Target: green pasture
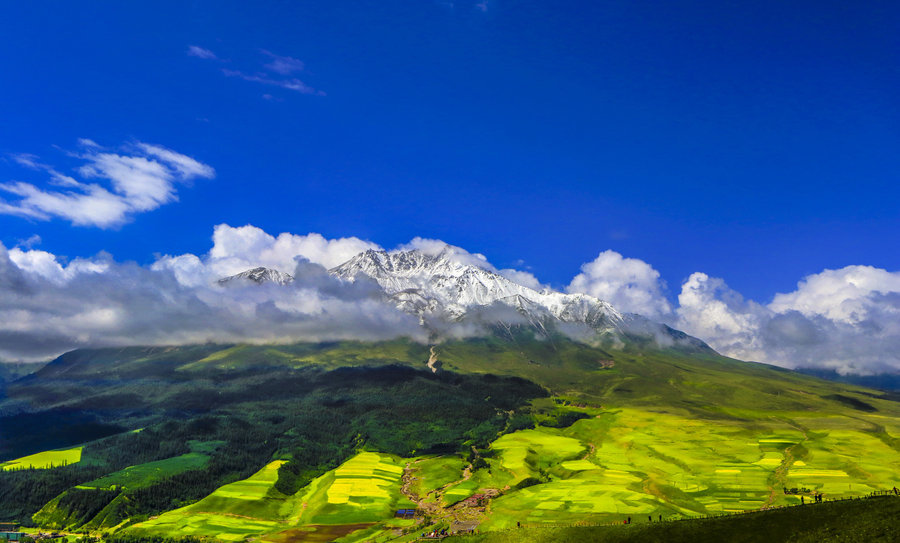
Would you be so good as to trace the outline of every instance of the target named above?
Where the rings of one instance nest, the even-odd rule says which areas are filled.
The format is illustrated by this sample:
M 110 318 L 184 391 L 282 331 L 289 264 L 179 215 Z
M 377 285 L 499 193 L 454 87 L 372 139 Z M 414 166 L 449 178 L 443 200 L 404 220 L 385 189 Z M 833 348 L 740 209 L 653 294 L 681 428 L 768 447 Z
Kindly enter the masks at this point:
M 423 498 L 431 492 L 453 482 L 460 480 L 466 464 L 459 456 L 442 456 L 440 457 L 419 459 L 411 464 L 412 476 L 416 478 L 409 487 L 411 491 Z
M 289 514 L 291 505 L 287 497 L 273 488 L 278 476 L 278 469 L 284 461 L 274 461 L 249 478 L 223 486 L 205 498 L 192 505 L 164 513 L 158 517 L 133 525 L 129 531 L 151 535 L 207 536 L 227 541 L 242 540 L 245 536 L 271 532 L 280 527 L 280 517 L 284 515 L 286 509 Z
M 577 458 L 587 450 L 587 446 L 577 439 L 564 436 L 553 429 L 540 428 L 533 430 L 524 430 L 502 436 L 492 444 L 492 449 L 499 451 L 502 468 L 510 472 L 514 478 L 510 484 L 514 484 L 528 477 L 534 477 L 539 475 L 539 469 L 548 468 L 563 461 Z
M 0 464 L 0 468 L 4 471 L 9 471 L 23 469 L 48 469 L 77 463 L 81 461 L 82 450 L 83 446 L 79 446 L 70 449 L 45 451 L 16 459 L 5 462 Z
M 190 453 L 176 457 L 132 466 L 78 486 L 77 488 L 95 488 L 104 489 L 127 488 L 131 489 L 149 485 L 165 477 L 195 469 L 200 469 L 206 466 L 209 459 L 208 455 L 197 453 Z

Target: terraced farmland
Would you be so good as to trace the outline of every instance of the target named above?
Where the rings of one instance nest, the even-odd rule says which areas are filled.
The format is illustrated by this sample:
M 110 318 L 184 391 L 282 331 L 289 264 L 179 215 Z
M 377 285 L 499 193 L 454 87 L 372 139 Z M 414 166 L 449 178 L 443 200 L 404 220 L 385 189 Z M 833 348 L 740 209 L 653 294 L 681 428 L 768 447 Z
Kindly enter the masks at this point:
M 227 541 L 239 541 L 248 536 L 275 531 L 280 527 L 279 519 L 285 505 L 290 508 L 291 504 L 287 497 L 273 488 L 278 476 L 278 469 L 284 461 L 275 461 L 266 466 L 251 477 L 222 487 L 209 496 L 192 505 L 165 513 L 156 518 L 135 525 L 132 530 L 138 533 L 167 536 L 177 535 L 196 536 L 207 536 Z
M 304 489 L 292 496 L 285 495 L 274 488 L 282 461 L 274 461 L 249 478 L 222 487 L 195 504 L 163 514 L 156 518 L 135 525 L 130 529 L 134 534 L 212 537 L 227 541 L 238 541 L 246 537 L 267 534 L 267 538 L 275 541 L 298 536 L 310 537 L 317 532 L 335 533 L 334 529 L 326 529 L 321 526 L 351 526 L 355 530 L 391 517 L 393 508 L 413 505 L 401 498 L 399 484 L 403 469 L 401 460 L 387 455 L 363 451 L 337 468 L 316 479 Z
M 299 519 L 302 524 L 326 525 L 372 523 L 391 517 L 395 506 L 410 506 L 409 502 L 401 499 L 400 484 L 404 461 L 387 455 L 368 452 L 363 452 L 350 459 L 338 468 L 313 481 L 300 499 L 304 503 Z

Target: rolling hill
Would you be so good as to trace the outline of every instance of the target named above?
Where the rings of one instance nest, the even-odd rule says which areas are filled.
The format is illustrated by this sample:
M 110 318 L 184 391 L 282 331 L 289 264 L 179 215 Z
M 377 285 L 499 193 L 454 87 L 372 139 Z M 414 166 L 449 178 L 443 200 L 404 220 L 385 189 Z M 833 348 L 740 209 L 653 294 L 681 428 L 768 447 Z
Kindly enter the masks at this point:
M 529 327 L 511 327 L 483 337 L 425 345 L 406 340 L 282 345 L 230 345 L 82 350 L 68 353 L 34 373 L 11 383 L 0 406 L 3 461 L 52 449 L 82 448 L 81 462 L 69 466 L 0 472 L 0 517 L 61 529 L 88 529 L 132 537 L 207 536 L 228 541 L 258 536 L 270 541 L 392 539 L 419 530 L 425 520 L 393 519 L 396 508 L 416 509 L 434 525 L 478 525 L 483 530 L 502 530 L 516 524 L 604 522 L 647 514 L 672 518 L 788 505 L 822 492 L 827 498 L 857 496 L 894 487 L 900 471 L 900 405 L 885 393 L 826 381 L 777 368 L 732 360 L 703 349 L 663 348 L 635 341 L 615 349 L 588 345 L 559 334 L 538 338 Z M 366 458 L 382 458 L 391 468 L 374 488 L 356 490 L 346 473 L 370 474 Z M 264 486 L 233 485 L 264 477 Z M 8 506 L 11 493 L 29 498 Z

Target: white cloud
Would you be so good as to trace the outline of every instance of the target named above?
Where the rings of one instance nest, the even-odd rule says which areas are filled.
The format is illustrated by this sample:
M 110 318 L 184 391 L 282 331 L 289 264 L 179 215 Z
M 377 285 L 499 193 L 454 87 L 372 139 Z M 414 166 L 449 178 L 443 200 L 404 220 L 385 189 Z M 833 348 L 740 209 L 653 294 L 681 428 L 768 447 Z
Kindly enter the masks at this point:
M 264 49 L 259 49 L 260 53 L 268 59 L 256 69 L 250 70 L 226 68 L 221 69 L 222 75 L 264 85 L 281 88 L 302 94 L 321 96 L 326 96 L 325 92 L 315 88 L 296 77 L 295 74 L 303 71 L 305 67 L 303 61 L 293 57 L 276 54 Z M 208 60 L 221 60 L 211 51 L 195 45 L 189 45 L 187 55 Z M 276 98 L 268 94 L 263 94 L 263 98 L 270 101 Z
M 501 269 L 496 272 L 502 276 L 516 283 L 533 289 L 539 291 L 550 288 L 543 284 L 532 273 L 525 271 L 513 269 Z
M 849 266 L 836 270 L 829 270 L 807 277 L 799 283 L 796 291 L 777 295 L 769 306 L 773 311 L 780 312 L 795 310 L 807 316 L 821 315 L 831 320 L 854 324 L 867 320 L 878 305 L 872 301 L 874 295 L 900 292 L 900 273 L 889 271 L 868 266 Z
M 284 342 L 346 339 L 377 340 L 402 336 L 425 340 L 415 318 L 383 302 L 380 292 L 363 282 L 348 286 L 329 276 L 324 266 L 308 261 L 305 256 L 330 264 L 357 248 L 372 245 L 355 238 L 328 240 L 317 234 L 294 236 L 286 233 L 274 238 L 252 227 L 233 228 L 217 226 L 214 247 L 206 257 L 187 255 L 160 258 L 149 268 L 116 262 L 106 255 L 64 263 L 57 256 L 45 251 L 0 248 L 0 360 L 44 360 L 81 346 L 190 344 L 211 341 Z M 291 256 L 300 257 L 288 271 L 296 277 L 294 282 L 284 287 L 275 285 L 220 287 L 215 282 L 218 267 L 264 259 L 289 262 Z
M 189 45 L 187 51 L 187 55 L 207 60 L 219 60 L 216 54 L 210 50 L 194 45 Z
M 610 303 L 621 311 L 636 313 L 651 317 L 658 317 L 671 313 L 671 307 L 663 293 L 664 285 L 661 281 L 659 272 L 642 260 L 624 257 L 615 251 L 609 250 L 600 253 L 595 260 L 581 266 L 581 273 L 575 277 L 565 290 L 570 293 L 585 293 Z
M 682 290 L 678 297 L 679 306 L 676 311 L 677 315 L 676 327 L 708 342 L 721 353 L 740 359 L 761 361 L 765 354 L 756 333 L 767 310 L 757 304 L 745 301 L 742 296 L 728 287 L 722 279 L 710 277 L 702 272 L 695 272 L 682 284 Z
M 0 213 L 20 216 L 40 220 L 48 220 L 55 217 L 67 220 L 76 225 L 106 228 L 117 226 L 131 219 L 135 213 L 150 211 L 177 199 L 176 185 L 197 178 L 213 178 L 215 174 L 213 168 L 194 159 L 161 146 L 139 142 L 126 148 L 122 154 L 104 151 L 95 143 L 89 140 L 79 140 L 86 151 L 77 157 L 85 162 L 77 170 L 84 179 L 95 179 L 104 184 L 82 182 L 38 161 L 33 155 L 15 155 L 16 161 L 29 169 L 46 172 L 50 178 L 45 189 L 22 181 L 0 184 L 0 190 L 20 198 L 10 201 L 0 200 Z
M 69 261 L 25 243 L 8 250 L 0 244 L 0 360 L 41 360 L 80 346 L 144 344 L 180 344 L 213 341 L 281 342 L 351 338 L 369 340 L 406 336 L 419 338 L 422 333 L 415 319 L 382 300 L 380 291 L 367 282 L 343 283 L 327 275 L 327 270 L 368 249 L 382 250 L 377 244 L 354 237 L 329 239 L 317 233 L 272 235 L 252 225 L 237 227 L 221 224 L 214 229 L 210 251 L 201 255 L 160 256 L 149 268 L 120 262 L 105 254 Z M 792 292 L 777 294 L 768 306 L 746 299 L 720 279 L 696 271 L 683 283 L 676 308 L 663 298 L 664 286 L 657 271 L 645 262 L 607 250 L 585 265 L 567 289 L 599 296 L 620 309 L 648 314 L 704 340 L 724 355 L 785 366 L 830 368 L 845 373 L 900 372 L 900 273 L 867 266 L 853 266 L 805 277 Z M 497 270 L 484 256 L 434 239 L 416 238 L 394 250 L 417 249 L 494 271 L 530 288 L 544 288 L 531 273 L 513 269 Z M 215 280 L 258 266 L 267 266 L 296 276 L 289 288 L 272 285 L 221 288 Z M 203 174 L 203 164 L 168 159 L 170 175 Z M 478 329 L 447 329 L 450 335 L 479 333 Z M 163 154 L 144 150 L 146 156 L 160 161 Z
M 213 246 L 207 255 L 201 258 L 194 255 L 166 256 L 160 258 L 154 265 L 155 269 L 170 269 L 182 284 L 193 286 L 207 284 L 219 278 L 239 273 L 258 266 L 272 268 L 285 273 L 293 273 L 300 258 L 328 269 L 343 263 L 359 253 L 371 249 L 381 250 L 378 245 L 355 237 L 328 239 L 317 233 L 302 235 L 283 233 L 273 236 L 252 225 L 234 227 L 224 224 L 215 226 L 213 237 Z
M 794 292 L 777 294 L 768 306 L 745 300 L 720 280 L 696 272 L 683 284 L 675 326 L 708 342 L 721 353 L 741 359 L 765 362 L 791 368 L 806 367 L 833 369 L 841 373 L 900 372 L 900 273 L 867 266 L 849 266 L 838 270 L 828 270 L 806 277 Z
M 248 74 L 238 70 L 222 69 L 223 74 L 229 77 L 236 77 L 248 81 L 267 85 L 280 87 L 303 94 L 325 96 L 324 92 L 316 89 L 306 84 L 302 81 L 296 78 L 286 79 L 275 79 L 264 75 L 254 74 Z
M 79 273 L 104 273 L 109 267 L 109 262 L 105 259 L 76 259 L 67 265 L 62 265 L 54 254 L 44 251 L 28 249 L 24 250 L 18 247 L 14 247 L 8 251 L 9 258 L 20 269 L 28 273 L 34 274 L 57 284 L 63 284 Z
M 292 57 L 278 55 L 266 50 L 260 50 L 264 55 L 269 56 L 271 60 L 265 64 L 265 68 L 273 72 L 283 75 L 289 75 L 298 72 L 303 71 L 304 67 L 304 63 L 300 60 Z

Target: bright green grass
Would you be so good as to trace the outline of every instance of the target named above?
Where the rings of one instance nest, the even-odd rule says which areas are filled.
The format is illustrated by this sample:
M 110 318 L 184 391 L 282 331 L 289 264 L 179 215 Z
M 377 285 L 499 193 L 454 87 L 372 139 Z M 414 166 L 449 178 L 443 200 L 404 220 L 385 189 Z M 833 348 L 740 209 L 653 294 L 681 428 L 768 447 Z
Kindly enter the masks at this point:
M 785 508 L 754 514 L 690 520 L 679 522 L 647 522 L 646 516 L 634 518 L 631 525 L 616 524 L 590 527 L 524 527 L 492 532 L 482 532 L 478 535 L 454 537 L 448 540 L 457 543 L 517 543 L 525 541 L 540 543 L 581 543 L 591 541 L 601 541 L 607 543 L 636 543 L 655 542 L 678 543 L 715 543 L 739 541 L 743 543 L 766 543 L 788 541 L 795 543 L 821 543 L 892 542 L 897 541 L 897 520 L 900 516 L 900 500 L 895 497 L 884 497 L 865 500 L 855 500 Z
M 553 429 L 540 429 L 519 431 L 502 436 L 491 445 L 494 450 L 500 451 L 501 463 L 502 467 L 514 475 L 513 484 L 526 478 L 537 476 L 539 468 L 551 466 L 565 460 L 572 459 L 585 452 L 587 447 L 579 440 L 564 436 Z
M 207 455 L 196 453 L 190 453 L 176 457 L 132 466 L 78 486 L 77 488 L 99 488 L 103 489 L 126 488 L 131 489 L 149 485 L 165 477 L 191 470 L 205 467 L 209 459 Z
M 395 508 L 414 507 L 399 492 L 404 460 L 388 455 L 364 452 L 355 456 L 337 468 L 316 479 L 293 496 L 286 496 L 273 488 L 283 461 L 274 461 L 249 478 L 222 487 L 195 504 L 165 513 L 157 518 L 133 525 L 129 530 L 136 535 L 149 535 L 210 537 L 226 541 L 237 541 L 249 536 L 273 535 L 291 529 L 301 528 L 315 531 L 314 525 L 347 525 L 372 523 L 391 519 Z
M 784 415 L 748 425 L 745 420 L 704 420 L 673 412 L 629 408 L 609 411 L 561 430 L 545 428 L 518 432 L 499 438 L 492 446 L 498 452 L 499 464 L 492 464 L 492 481 L 474 483 L 469 481 L 450 487 L 444 502 L 453 503 L 484 487 L 503 488 L 503 472 L 512 477 L 513 485 L 528 476 L 544 482 L 521 489 L 509 488 L 492 505 L 484 529 L 502 529 L 518 522 L 541 523 L 588 521 L 605 522 L 646 515 L 680 516 L 753 510 L 769 505 L 787 505 L 800 502 L 800 496 L 784 495 L 783 487 L 822 492 L 829 498 L 856 496 L 891 488 L 900 469 L 900 455 L 878 435 L 865 431 L 868 423 L 848 424 L 844 417 L 803 415 L 802 424 Z
M 272 488 L 277 480 L 278 469 L 284 462 L 275 460 L 249 478 L 222 487 L 197 503 L 162 514 L 157 518 L 131 526 L 132 531 L 149 535 L 161 535 L 206 536 L 228 541 L 242 540 L 247 536 L 270 532 L 280 527 L 280 518 L 291 511 L 291 504 L 287 497 Z
M 411 464 L 413 475 L 416 479 L 410 487 L 411 491 L 422 497 L 443 486 L 461 479 L 463 470 L 466 464 L 462 459 L 456 456 L 441 456 L 443 457 L 421 459 Z
M 0 467 L 3 471 L 9 471 L 21 469 L 48 469 L 76 463 L 80 462 L 83 447 L 79 446 L 74 448 L 63 450 L 59 450 L 45 451 L 2 463 Z

